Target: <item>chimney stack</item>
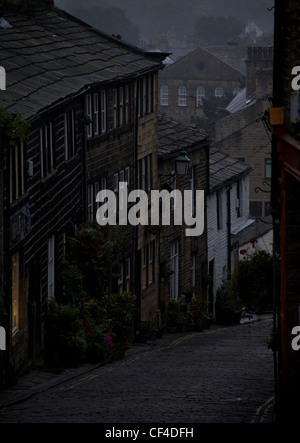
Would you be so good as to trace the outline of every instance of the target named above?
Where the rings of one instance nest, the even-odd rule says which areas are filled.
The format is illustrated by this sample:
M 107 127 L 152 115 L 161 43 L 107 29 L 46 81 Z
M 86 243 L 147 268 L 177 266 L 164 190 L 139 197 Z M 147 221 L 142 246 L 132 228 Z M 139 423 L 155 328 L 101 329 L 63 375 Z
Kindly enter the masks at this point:
M 248 47 L 248 57 L 246 61 L 247 70 L 246 78 L 247 98 L 255 94 L 256 98 L 260 98 L 267 97 L 272 95 L 272 83 L 273 61 L 273 46 L 267 46 L 265 47 Z

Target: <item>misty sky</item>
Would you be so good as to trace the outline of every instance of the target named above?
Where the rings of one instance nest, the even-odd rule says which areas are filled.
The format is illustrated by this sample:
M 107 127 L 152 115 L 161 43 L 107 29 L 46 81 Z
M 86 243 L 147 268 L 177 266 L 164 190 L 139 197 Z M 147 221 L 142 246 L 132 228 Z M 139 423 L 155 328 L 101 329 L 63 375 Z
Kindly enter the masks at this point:
M 158 41 L 160 37 L 173 29 L 180 41 L 187 35 L 195 34 L 196 21 L 204 17 L 210 16 L 236 19 L 236 25 L 232 22 L 225 23 L 224 26 L 232 27 L 237 36 L 240 26 L 245 26 L 249 20 L 253 20 L 264 32 L 271 32 L 273 28 L 273 0 L 83 0 L 55 0 L 55 5 L 108 34 L 120 34 L 124 40 L 137 45 L 142 41 Z M 201 43 L 209 45 L 215 35 L 223 32 L 223 24 L 219 19 L 219 29 L 211 26 L 204 30 Z

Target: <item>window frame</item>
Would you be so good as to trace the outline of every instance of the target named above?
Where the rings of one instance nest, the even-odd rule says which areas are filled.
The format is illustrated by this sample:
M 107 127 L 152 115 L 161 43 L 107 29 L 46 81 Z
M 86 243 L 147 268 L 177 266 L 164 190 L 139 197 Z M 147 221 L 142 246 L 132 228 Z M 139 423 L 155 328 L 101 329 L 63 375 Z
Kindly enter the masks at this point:
M 187 105 L 187 91 L 186 86 L 182 85 L 181 84 L 178 88 L 178 106 L 181 107 L 186 107 Z

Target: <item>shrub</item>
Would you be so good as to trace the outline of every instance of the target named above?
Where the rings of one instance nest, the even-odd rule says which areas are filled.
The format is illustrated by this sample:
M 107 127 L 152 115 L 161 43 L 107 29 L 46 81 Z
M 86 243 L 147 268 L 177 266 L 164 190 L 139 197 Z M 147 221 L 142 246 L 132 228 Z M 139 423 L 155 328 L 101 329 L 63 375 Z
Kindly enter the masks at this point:
M 246 258 L 246 257 L 237 264 L 231 276 L 230 289 L 231 292 L 239 297 L 244 306 L 251 311 L 261 312 L 272 307 L 272 292 L 273 270 L 273 260 L 272 256 L 264 251 L 260 250 Z
M 135 308 L 135 301 L 136 297 L 128 292 L 124 292 L 120 294 L 108 294 L 103 300 L 103 306 L 105 307 L 107 315 L 111 322 L 111 331 L 115 337 L 116 341 L 121 342 L 125 342 L 128 338 L 132 336 L 133 328 L 133 323 Z

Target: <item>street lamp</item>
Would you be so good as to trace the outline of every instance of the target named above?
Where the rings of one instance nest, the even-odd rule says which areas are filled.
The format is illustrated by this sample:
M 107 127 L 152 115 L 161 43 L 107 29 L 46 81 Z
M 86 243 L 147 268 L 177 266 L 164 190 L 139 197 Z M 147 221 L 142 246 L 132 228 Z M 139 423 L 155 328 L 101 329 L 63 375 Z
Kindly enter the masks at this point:
M 189 167 L 190 159 L 187 157 L 186 152 L 185 150 L 182 150 L 179 155 L 175 160 L 175 173 L 178 175 L 187 175 Z

